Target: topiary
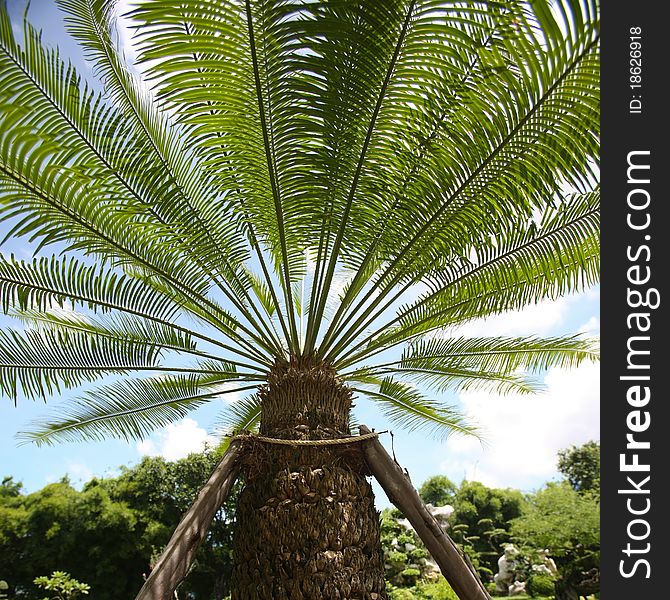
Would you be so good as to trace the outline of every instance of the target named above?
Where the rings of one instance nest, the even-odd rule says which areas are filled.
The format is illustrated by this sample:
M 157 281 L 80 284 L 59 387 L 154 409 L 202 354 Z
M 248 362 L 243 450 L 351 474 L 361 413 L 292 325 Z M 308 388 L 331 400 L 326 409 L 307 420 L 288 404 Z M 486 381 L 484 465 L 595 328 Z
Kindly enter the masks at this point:
M 544 574 L 536 574 L 529 577 L 526 583 L 526 590 L 529 595 L 534 598 L 540 596 L 548 596 L 554 594 L 554 582 L 552 578 Z
M 393 587 L 389 590 L 387 587 L 387 591 L 389 595 L 389 600 L 415 600 L 415 596 L 413 592 L 409 589 L 403 588 L 397 588 Z
M 396 550 L 393 550 L 387 554 L 386 560 L 390 563 L 395 566 L 402 565 L 407 562 L 407 554 Z
M 421 574 L 420 570 L 412 567 L 408 567 L 401 572 L 400 575 L 405 583 L 409 585 L 415 585 L 418 579 L 420 578 Z

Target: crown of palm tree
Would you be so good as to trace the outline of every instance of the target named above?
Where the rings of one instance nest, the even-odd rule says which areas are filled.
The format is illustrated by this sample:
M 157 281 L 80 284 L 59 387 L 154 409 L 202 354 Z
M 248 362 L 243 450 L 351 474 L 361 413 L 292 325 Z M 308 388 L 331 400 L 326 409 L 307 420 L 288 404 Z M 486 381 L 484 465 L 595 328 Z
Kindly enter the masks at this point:
M 593 342 L 576 337 L 462 338 L 451 331 L 458 324 L 585 288 L 597 280 L 599 191 L 597 186 L 599 35 L 594 1 L 335 0 L 331 1 L 140 0 L 127 15 L 134 28 L 135 67 L 127 62 L 120 47 L 114 3 L 105 0 L 58 0 L 69 28 L 104 86 L 104 93 L 88 85 L 27 22 L 19 44 L 2 1 L 0 19 L 0 217 L 11 227 L 8 236 L 27 236 L 37 247 L 34 261 L 0 258 L 0 297 L 3 310 L 23 320 L 27 327 L 0 332 L 0 391 L 9 396 L 42 397 L 111 375 L 123 375 L 68 402 L 55 417 L 24 435 L 37 443 L 106 436 L 138 438 L 220 395 L 258 388 L 276 364 L 295 359 L 326 365 L 403 426 L 426 426 L 438 432 L 473 431 L 456 410 L 441 403 L 440 393 L 480 384 L 497 391 L 533 391 L 532 373 L 556 365 L 571 366 L 597 355 Z M 231 429 L 253 429 L 263 409 L 257 394 L 229 406 L 224 420 Z M 436 392 L 434 399 L 415 386 Z

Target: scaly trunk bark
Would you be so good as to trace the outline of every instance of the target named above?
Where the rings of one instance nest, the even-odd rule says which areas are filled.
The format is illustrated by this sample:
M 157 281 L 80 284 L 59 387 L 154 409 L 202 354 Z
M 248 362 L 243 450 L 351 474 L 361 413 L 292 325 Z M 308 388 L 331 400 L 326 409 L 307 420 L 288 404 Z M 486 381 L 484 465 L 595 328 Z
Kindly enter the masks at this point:
M 379 516 L 375 509 L 372 489 L 365 477 L 361 448 L 348 446 L 295 447 L 256 442 L 243 469 L 245 484 L 238 501 L 232 588 L 232 600 L 314 600 L 385 599 L 384 571 L 379 534 Z M 294 360 L 289 363 L 276 365 L 266 386 L 259 391 L 263 406 L 260 434 L 268 437 L 299 440 L 335 439 L 349 435 L 349 413 L 352 401 L 351 392 L 337 377 L 333 370 L 323 365 Z

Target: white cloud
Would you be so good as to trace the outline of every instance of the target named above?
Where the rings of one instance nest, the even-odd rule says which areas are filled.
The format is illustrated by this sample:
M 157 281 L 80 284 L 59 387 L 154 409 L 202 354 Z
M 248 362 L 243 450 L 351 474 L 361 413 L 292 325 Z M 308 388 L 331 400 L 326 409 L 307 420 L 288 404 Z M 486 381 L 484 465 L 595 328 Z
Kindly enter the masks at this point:
M 241 384 L 234 382 L 222 382 L 222 383 L 210 386 L 211 392 L 220 392 L 221 394 L 220 401 L 226 404 L 232 404 L 240 400 L 242 394 L 238 390 Z
M 217 439 L 207 434 L 206 430 L 200 427 L 196 421 L 187 417 L 179 422 L 168 425 L 148 439 L 143 440 L 137 444 L 137 450 L 141 455 L 160 456 L 171 462 L 185 457 L 192 453 L 201 452 L 206 445 L 214 446 L 218 443 Z
M 600 319 L 594 316 L 589 319 L 586 323 L 579 328 L 579 333 L 583 333 L 589 336 L 600 336 Z
M 86 464 L 78 462 L 72 462 L 68 464 L 67 473 L 73 481 L 78 481 L 85 482 L 90 480 L 94 475 L 93 471 L 89 468 Z
M 520 310 L 506 312 L 483 319 L 477 319 L 451 330 L 450 335 L 469 337 L 477 337 L 484 336 L 488 337 L 503 336 L 542 335 L 561 325 L 567 315 L 571 301 L 570 297 L 561 297 L 555 300 L 546 300 L 526 307 Z
M 545 378 L 546 390 L 543 394 L 496 396 L 483 391 L 463 392 L 460 397 L 464 410 L 481 429 L 485 441 L 484 445 L 474 438 L 454 437 L 446 443 L 446 452 L 449 458 L 441 463 L 441 470 L 459 478 L 464 472 L 467 479 L 480 481 L 490 486 L 528 489 L 537 485 L 536 481 L 545 481 L 556 476 L 557 451 L 571 445 L 599 439 L 599 364 L 586 363 L 575 369 L 551 368 Z

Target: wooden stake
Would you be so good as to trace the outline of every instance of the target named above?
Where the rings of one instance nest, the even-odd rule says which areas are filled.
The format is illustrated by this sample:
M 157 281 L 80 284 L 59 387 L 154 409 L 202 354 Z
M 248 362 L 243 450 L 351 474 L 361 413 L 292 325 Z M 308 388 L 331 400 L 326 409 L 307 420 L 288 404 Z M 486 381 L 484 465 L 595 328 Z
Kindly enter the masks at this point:
M 181 520 L 155 566 L 137 596 L 135 600 L 172 600 L 177 587 L 188 573 L 198 549 L 217 511 L 226 499 L 239 473 L 239 459 L 241 455 L 241 443 L 237 440 L 233 440 L 228 449 L 194 502 Z
M 460 600 L 492 600 L 480 579 L 470 564 L 463 557 L 450 537 L 444 532 L 435 518 L 428 510 L 407 476 L 400 467 L 389 455 L 377 438 L 363 443 L 363 451 L 369 468 L 386 493 L 389 499 L 406 517 L 440 568 L 442 573 L 458 596 Z M 360 433 L 365 434 L 371 431 L 365 426 L 360 426 Z

